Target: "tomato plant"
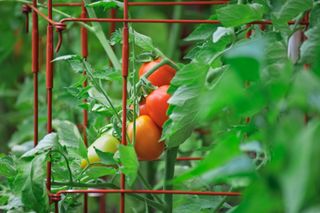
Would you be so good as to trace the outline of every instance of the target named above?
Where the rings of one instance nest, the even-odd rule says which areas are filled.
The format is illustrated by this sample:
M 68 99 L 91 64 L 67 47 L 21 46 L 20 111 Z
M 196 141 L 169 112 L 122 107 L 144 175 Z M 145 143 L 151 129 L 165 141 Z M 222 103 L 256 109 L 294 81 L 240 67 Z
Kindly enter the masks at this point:
M 150 194 L 126 193 L 126 212 L 161 212 L 165 213 L 212 212 L 240 213 L 255 212 L 319 212 L 320 192 L 319 178 L 320 148 L 318 141 L 320 131 L 320 63 L 320 6 L 319 1 L 307 0 L 230 0 L 228 4 L 210 5 L 187 8 L 177 4 L 172 10 L 174 19 L 209 17 L 209 21 L 204 24 L 187 25 L 171 24 L 139 24 L 127 22 L 129 30 L 129 50 L 128 99 L 127 107 L 122 107 L 122 86 L 121 63 L 125 60 L 119 52 L 123 41 L 121 24 L 116 25 L 116 32 L 106 32 L 107 28 L 99 22 L 84 22 L 66 26 L 71 29 L 63 31 L 64 43 L 52 62 L 54 66 L 53 111 L 53 132 L 47 133 L 45 77 L 46 22 L 39 16 L 39 109 L 39 144 L 33 148 L 33 100 L 30 95 L 34 92 L 31 71 L 29 35 L 22 33 L 23 27 L 20 15 L 14 11 L 21 11 L 20 3 L 29 5 L 29 1 L 14 0 L 9 2 L 1 1 L 1 12 L 4 20 L 0 23 L 1 35 L 0 62 L 2 67 L 0 93 L 3 100 L 0 104 L 2 144 L 0 158 L 0 212 L 54 212 L 54 207 L 48 197 L 46 163 L 51 162 L 51 195 L 63 190 L 98 188 L 121 189 L 120 174 L 125 174 L 126 189 L 156 189 L 193 191 L 240 192 L 242 197 L 190 195 Z M 88 17 L 94 19 L 104 17 L 106 10 L 113 9 L 122 10 L 123 4 L 116 1 L 96 1 L 84 0 Z M 140 7 L 130 7 L 130 18 L 139 19 L 149 18 L 162 20 L 168 18 L 168 8 L 151 7 L 142 13 Z M 59 212 L 81 212 L 83 197 L 79 194 L 64 194 L 59 202 Z M 78 26 L 89 30 L 89 57 L 80 56 Z M 77 9 L 55 7 L 54 21 L 80 16 Z M 89 193 L 89 212 L 103 211 L 102 204 Z M 118 211 L 118 197 L 99 197 L 99 201 L 107 199 L 108 210 Z M 38 2 L 39 11 L 47 10 L 47 4 Z M 88 120 L 82 118 L 84 109 L 88 112 Z M 123 122 L 121 114 L 126 112 L 127 122 Z M 119 142 L 125 138 L 128 142 L 127 146 Z M 127 125 L 127 135 L 122 128 L 123 124 Z M 194 159 L 186 162 L 180 159 Z

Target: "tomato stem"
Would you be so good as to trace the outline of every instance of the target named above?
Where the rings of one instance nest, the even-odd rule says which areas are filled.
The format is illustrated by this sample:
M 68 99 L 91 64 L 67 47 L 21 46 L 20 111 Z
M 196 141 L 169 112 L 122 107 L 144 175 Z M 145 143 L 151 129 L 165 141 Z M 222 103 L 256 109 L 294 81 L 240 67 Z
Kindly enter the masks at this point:
M 176 158 L 177 158 L 178 147 L 175 147 L 171 148 L 166 151 L 165 168 L 165 175 L 164 190 L 172 190 L 173 188 L 173 186 L 171 182 L 169 182 L 173 179 L 174 175 Z M 165 194 L 164 196 L 164 200 L 166 204 L 167 207 L 164 213 L 172 213 L 173 205 L 173 195 L 171 194 Z
M 141 173 L 142 172 L 138 171 L 138 176 L 143 184 L 147 189 L 152 190 L 152 188 L 148 182 Z M 151 196 L 152 197 L 158 201 L 159 203 L 163 203 L 163 202 L 158 196 L 154 194 L 150 194 Z

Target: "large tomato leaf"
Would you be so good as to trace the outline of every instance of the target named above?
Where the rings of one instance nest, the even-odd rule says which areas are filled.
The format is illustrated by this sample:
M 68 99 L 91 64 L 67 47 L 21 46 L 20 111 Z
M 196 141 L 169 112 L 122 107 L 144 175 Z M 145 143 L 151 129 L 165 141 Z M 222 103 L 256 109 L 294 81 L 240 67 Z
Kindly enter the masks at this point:
M 183 67 L 176 75 L 172 81 L 168 91 L 172 95 L 168 102 L 170 105 L 168 110 L 169 118 L 165 124 L 163 129 L 162 138 L 165 142 L 168 147 L 175 147 L 179 145 L 185 141 L 191 135 L 192 131 L 197 124 L 197 117 L 199 109 L 198 106 L 198 101 L 199 95 L 205 88 L 205 82 L 206 76 L 209 66 L 205 64 L 197 63 L 192 63 Z
M 46 162 L 46 158 L 47 158 L 46 154 L 41 154 L 34 157 L 32 161 L 26 163 L 23 169 L 23 173 L 19 182 L 22 183 L 21 192 L 22 201 L 26 207 L 41 213 L 49 212 L 49 201 L 45 183 L 46 172 L 45 168 Z
M 127 145 L 125 146 L 120 144 L 119 147 L 119 152 L 121 165 L 120 169 L 126 176 L 126 180 L 129 186 L 132 186 L 135 181 L 136 180 L 139 167 L 139 162 L 135 151 L 133 146 L 131 145 Z
M 242 4 L 231 4 L 221 8 L 217 9 L 217 14 L 218 18 L 225 27 L 234 27 L 238 26 L 254 21 L 262 19 L 265 9 L 262 4 L 253 3 L 255 4 L 250 4 L 246 5 Z
M 302 44 L 301 49 L 301 60 L 303 63 L 310 64 L 312 65 L 312 69 L 318 74 L 316 75 L 320 75 L 320 64 L 319 60 L 320 54 L 320 25 L 318 24 L 319 25 L 313 27 L 306 32 L 305 35 L 306 35 L 308 39 Z
M 58 141 L 58 138 L 56 133 L 51 133 L 47 135 L 43 138 L 43 139 L 39 141 L 38 145 L 34 148 L 22 155 L 22 158 L 31 158 L 35 156 L 37 154 L 41 154 L 47 152 L 52 149 L 60 149 Z
M 278 19 L 282 20 L 287 22 L 288 21 L 296 17 L 301 13 L 307 10 L 312 8 L 313 4 L 313 1 L 311 0 L 288 0 L 281 8 L 279 12 L 277 13 Z
M 77 126 L 70 122 L 65 120 L 64 121 L 60 120 L 54 120 L 53 122 L 53 126 L 56 131 L 57 131 L 59 138 L 59 143 L 64 146 L 65 146 L 70 149 L 74 153 L 82 157 L 82 158 L 86 158 L 87 156 L 87 151 L 83 141 L 80 133 L 77 127 Z
M 223 174 L 223 169 L 221 174 L 217 170 L 213 170 L 229 162 L 236 157 L 240 157 L 242 153 L 240 149 L 240 141 L 242 136 L 241 134 L 237 135 L 235 133 L 227 135 L 223 139 L 222 137 L 220 141 L 207 155 L 198 165 L 186 173 L 176 178 L 175 181 L 178 182 L 184 181 L 194 177 L 204 175 L 206 174 L 211 176 L 213 171 L 219 173 L 214 175 L 218 176 Z

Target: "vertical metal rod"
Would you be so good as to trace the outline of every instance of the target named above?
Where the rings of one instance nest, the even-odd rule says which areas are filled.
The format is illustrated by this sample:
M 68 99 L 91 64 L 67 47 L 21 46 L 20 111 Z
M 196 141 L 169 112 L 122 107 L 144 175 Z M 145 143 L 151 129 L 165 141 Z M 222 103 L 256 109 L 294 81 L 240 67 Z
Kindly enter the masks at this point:
M 51 62 L 53 58 L 53 26 L 49 23 L 48 22 L 47 31 L 47 36 L 46 57 L 46 79 L 47 99 L 47 131 L 48 133 L 52 132 L 52 98 L 53 78 L 53 65 Z M 52 191 L 51 190 L 51 164 L 50 160 L 47 164 L 47 182 L 46 184 L 48 192 Z M 48 18 L 52 20 L 52 0 L 48 0 L 47 6 L 48 8 Z
M 58 201 L 56 201 L 54 202 L 55 206 L 55 213 L 59 213 Z
M 111 22 L 110 25 L 110 37 L 114 31 L 115 33 L 116 26 L 116 22 Z M 111 9 L 110 14 L 110 18 L 116 18 L 116 9 L 112 8 L 114 9 Z
M 33 111 L 34 117 L 33 116 L 34 128 L 34 141 L 33 139 L 34 146 L 36 146 L 38 142 L 38 81 L 39 61 L 39 41 L 38 20 L 38 16 L 36 12 L 32 10 L 32 67 L 33 79 L 34 99 L 34 103 L 33 101 L 34 107 Z M 34 7 L 37 7 L 37 0 L 33 0 L 32 3 Z
M 128 22 L 124 22 L 123 31 L 123 36 L 122 57 L 122 75 L 123 79 L 122 98 L 122 139 L 121 143 L 124 145 L 128 144 L 127 143 L 126 138 L 126 123 L 127 117 L 126 112 L 127 112 L 126 108 L 127 102 L 127 78 L 128 74 L 129 54 L 129 37 L 128 26 Z M 125 211 L 125 193 L 121 193 L 120 204 L 120 213 L 124 213 Z M 124 19 L 128 19 L 128 0 L 124 0 L 123 17 Z M 120 187 L 121 189 L 125 189 L 125 176 L 123 173 L 121 174 Z
M 87 59 L 88 55 L 88 33 L 86 28 L 85 27 L 81 27 L 80 32 L 81 30 L 81 39 L 82 57 L 85 59 Z M 83 137 L 85 146 L 88 147 L 88 145 L 86 129 L 88 125 L 88 111 L 84 109 L 83 112 Z M 83 212 L 86 213 L 88 212 L 88 193 L 84 194 L 84 207 Z M 81 18 L 86 18 L 87 16 L 87 12 L 85 6 L 85 2 L 83 2 L 81 8 Z M 84 84 L 83 82 L 83 87 L 86 87 L 87 85 L 87 80 L 85 80 Z M 86 72 L 84 70 L 83 75 L 86 76 Z M 88 101 L 85 99 L 82 101 L 85 103 Z
M 303 20 L 304 22 L 308 23 L 308 25 L 307 23 L 303 32 L 302 30 L 302 37 L 301 35 L 302 40 L 302 44 L 306 39 L 307 41 L 307 37 L 306 37 L 304 32 L 308 30 L 309 26 L 309 21 L 310 12 L 307 12 L 304 17 Z M 310 119 L 310 117 L 307 112 L 306 112 L 304 116 L 304 123 L 307 124 L 308 124 L 308 123 Z M 308 64 L 304 64 L 304 67 L 307 72 L 310 68 L 310 65 Z

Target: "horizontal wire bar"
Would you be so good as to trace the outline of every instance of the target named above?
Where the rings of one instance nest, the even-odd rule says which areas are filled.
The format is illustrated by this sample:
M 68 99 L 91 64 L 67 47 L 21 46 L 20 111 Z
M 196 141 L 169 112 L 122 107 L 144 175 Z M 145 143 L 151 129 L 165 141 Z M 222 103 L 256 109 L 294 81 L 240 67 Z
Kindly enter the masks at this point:
M 60 23 L 69 22 L 121 22 L 142 23 L 200 23 L 215 24 L 219 24 L 222 23 L 218 20 L 199 20 L 179 19 L 126 19 L 118 18 L 114 19 L 110 18 L 65 18 L 60 21 Z M 247 24 L 264 24 L 271 25 L 273 21 L 269 20 L 264 20 L 260 21 L 254 21 Z M 296 21 L 290 21 L 287 23 L 291 25 L 296 23 L 294 22 Z M 309 24 L 306 22 L 301 22 L 298 24 L 304 25 Z
M 229 3 L 229 0 L 221 0 L 217 1 L 196 1 L 178 2 L 128 2 L 128 5 L 131 6 L 166 6 L 183 5 L 187 6 L 192 5 L 218 5 L 225 4 Z M 75 3 L 56 3 L 52 5 L 55 7 L 78 7 L 82 6 L 82 3 L 78 3 L 74 2 Z
M 58 22 L 48 18 L 44 13 L 40 12 L 37 8 L 32 5 L 28 5 L 29 7 L 39 15 L 45 19 L 48 23 L 52 24 L 55 28 L 60 29 L 64 29 L 64 22 L 122 22 L 143 23 L 201 23 L 214 24 L 218 24 L 222 23 L 218 20 L 187 20 L 183 19 L 179 20 L 173 19 L 125 19 L 119 18 L 115 19 L 109 18 L 65 18 Z M 261 21 L 254 21 L 247 24 L 268 24 L 266 25 L 272 24 L 272 20 L 265 20 Z M 305 21 L 298 23 L 302 25 L 306 25 L 309 23 Z M 295 21 L 289 21 L 288 24 L 295 24 Z
M 54 2 L 53 7 L 81 7 L 83 3 L 80 3 L 72 2 L 70 3 L 55 3 Z
M 52 196 L 60 196 L 61 194 L 76 193 L 86 193 L 84 194 L 91 193 L 101 193 L 105 194 L 112 193 L 116 193 L 137 194 L 171 194 L 192 195 L 200 195 L 221 196 L 239 196 L 242 194 L 239 192 L 223 192 L 203 191 L 195 191 L 175 190 L 142 190 L 116 189 L 87 189 L 83 190 L 63 190 L 59 191 L 55 194 L 52 194 Z
M 201 160 L 204 158 L 200 157 L 179 157 L 175 159 L 178 161 L 196 161 Z M 151 160 L 154 161 L 161 161 L 161 159 L 154 159 L 156 160 Z M 138 160 L 141 161 L 151 161 L 149 160 Z
M 48 17 L 48 16 L 41 12 L 37 8 L 30 4 L 28 4 L 29 7 L 39 15 L 43 18 L 49 23 L 56 26 L 57 25 L 59 25 L 59 23 L 54 21 Z
M 226 4 L 230 2 L 227 0 L 221 1 L 221 0 L 219 1 L 197 1 L 179 2 L 129 2 L 128 5 L 131 6 L 162 6 L 179 5 L 217 5 Z

